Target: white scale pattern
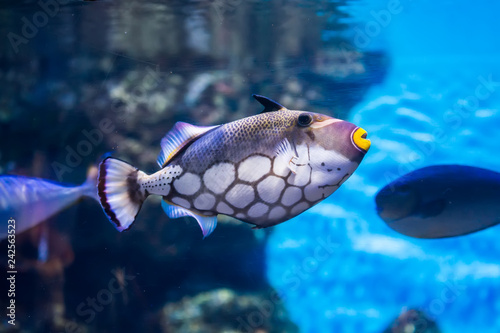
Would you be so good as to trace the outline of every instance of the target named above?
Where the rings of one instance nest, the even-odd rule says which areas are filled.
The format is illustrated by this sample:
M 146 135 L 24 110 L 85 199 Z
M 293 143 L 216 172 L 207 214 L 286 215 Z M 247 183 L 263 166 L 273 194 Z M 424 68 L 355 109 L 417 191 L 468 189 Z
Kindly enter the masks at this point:
M 302 212 L 308 208 L 309 208 L 309 204 L 305 202 L 300 202 L 291 209 L 291 214 L 295 216 Z
M 230 215 L 234 214 L 234 210 L 230 207 L 224 202 L 219 202 L 219 203 L 216 208 L 219 213 L 223 214 Z
M 269 209 L 270 208 L 266 205 L 262 203 L 257 203 L 250 207 L 250 208 L 248 211 L 248 215 L 251 217 L 260 217 L 267 213 Z
M 261 199 L 269 203 L 275 203 L 278 199 L 285 186 L 284 180 L 278 177 L 274 176 L 269 176 L 265 178 L 265 179 L 258 183 L 257 188 L 258 193 Z
M 269 219 L 273 220 L 281 218 L 284 216 L 285 216 L 286 212 L 284 208 L 279 206 L 277 206 L 272 209 L 269 214 Z
M 259 155 L 255 155 L 257 156 L 252 156 L 241 162 L 238 169 L 238 178 L 241 180 L 251 182 L 257 181 L 271 170 L 271 162 L 269 158 Z
M 307 184 L 310 180 L 310 172 L 311 168 L 308 164 L 303 166 L 299 166 L 298 165 L 296 174 L 290 174 L 290 175 L 287 179 L 287 183 L 291 185 L 299 186 L 303 186 Z
M 300 188 L 293 186 L 289 186 L 285 191 L 282 198 L 282 204 L 287 207 L 291 206 L 301 199 L 302 195 L 302 192 Z
M 273 164 L 273 172 L 278 176 L 286 177 L 291 171 L 286 163 L 283 163 L 283 160 L 280 158 L 275 158 Z
M 217 194 L 220 194 L 227 190 L 230 184 L 234 181 L 235 177 L 235 166 L 230 163 L 220 163 L 211 167 L 204 173 L 203 177 L 203 181 L 206 187 L 211 191 Z
M 195 193 L 200 189 L 201 185 L 201 180 L 199 176 L 195 174 L 187 172 L 178 179 L 173 182 L 173 185 L 178 193 L 185 195 L 191 195 Z
M 342 177 L 344 173 L 339 172 L 335 169 L 330 172 L 326 171 L 313 171 L 311 175 L 311 184 L 307 185 L 304 190 L 304 194 L 306 199 L 312 202 L 319 200 L 331 194 L 336 188 L 332 186 L 322 187 L 323 188 L 317 187 L 321 185 L 325 185 L 325 179 L 328 179 L 329 182 L 332 177 L 332 173 L 335 173 L 333 178 L 330 184 L 334 184 L 339 181 Z
M 218 202 L 214 195 L 207 193 L 200 194 L 191 202 L 179 197 L 172 198 L 173 203 L 186 208 L 193 206 L 199 210 L 209 210 L 214 209 L 220 213 L 230 215 L 242 219 L 247 217 L 256 218 L 263 216 L 269 212 L 268 219 L 275 220 L 283 218 L 287 213 L 286 209 L 280 206 L 273 207 L 284 190 L 281 202 L 284 207 L 291 207 L 290 214 L 296 215 L 309 208 L 310 204 L 304 201 L 300 201 L 303 197 L 312 202 L 316 201 L 330 194 L 337 188 L 333 186 L 319 187 L 329 175 L 325 174 L 325 170 L 315 170 L 311 172 L 312 168 L 308 161 L 303 161 L 304 156 L 308 156 L 307 146 L 298 147 L 302 161 L 298 162 L 296 174 L 291 173 L 289 166 L 277 157 L 273 161 L 267 157 L 259 155 L 251 156 L 241 162 L 238 168 L 238 180 L 254 182 L 262 178 L 272 170 L 277 176 L 286 177 L 286 182 L 281 178 L 271 174 L 255 185 L 259 197 L 266 203 L 258 202 L 251 206 L 245 213 L 239 212 L 235 215 L 235 211 L 223 201 Z M 222 162 L 211 166 L 203 175 L 203 183 L 207 189 L 216 194 L 224 194 L 236 178 L 236 169 L 233 163 Z M 245 184 L 235 184 L 225 195 L 225 200 L 233 206 L 239 209 L 246 208 L 255 198 L 255 191 L 253 187 Z M 201 188 L 202 180 L 198 175 L 187 172 L 172 184 L 180 194 L 191 196 Z M 328 157 L 344 167 L 345 162 L 334 153 Z M 344 174 L 338 173 L 339 181 Z M 298 186 L 302 187 L 309 183 L 303 191 Z
M 226 195 L 226 199 L 229 203 L 235 207 L 240 208 L 244 208 L 250 204 L 254 200 L 255 196 L 254 190 L 251 186 L 247 185 L 240 184 L 236 184 Z
M 174 197 L 170 200 L 175 204 L 176 204 L 180 206 L 188 209 L 191 208 L 191 203 L 188 201 L 182 198 L 178 197 Z
M 330 187 L 319 188 L 317 184 L 313 183 L 305 187 L 304 192 L 304 194 L 307 200 L 314 202 L 318 200 L 323 198 L 323 196 L 328 196 L 332 191 L 329 193 L 328 189 L 334 190 L 336 188 L 328 186 Z
M 194 201 L 194 207 L 200 210 L 209 210 L 213 208 L 215 204 L 216 200 L 214 196 L 212 194 L 208 193 L 201 193 Z

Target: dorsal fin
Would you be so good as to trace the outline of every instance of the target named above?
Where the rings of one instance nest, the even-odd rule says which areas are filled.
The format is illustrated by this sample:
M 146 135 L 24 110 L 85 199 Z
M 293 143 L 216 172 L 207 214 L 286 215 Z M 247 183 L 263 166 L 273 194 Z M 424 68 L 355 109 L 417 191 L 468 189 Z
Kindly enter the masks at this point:
M 285 110 L 286 108 L 280 104 L 276 102 L 271 99 L 264 96 L 253 94 L 255 95 L 252 95 L 256 100 L 264 106 L 264 110 L 261 113 L 277 111 L 281 110 Z
M 177 122 L 174 126 L 164 137 L 161 141 L 162 150 L 157 159 L 157 163 L 162 167 L 166 166 L 167 163 L 187 144 L 200 136 L 219 126 L 209 126 L 207 127 L 197 126 L 182 122 Z
M 203 216 L 195 213 L 185 208 L 178 206 L 172 204 L 163 199 L 161 205 L 163 209 L 168 216 L 173 219 L 188 216 L 194 217 L 197 221 L 201 229 L 202 229 L 203 237 L 204 238 L 211 234 L 216 227 L 217 223 L 217 215 L 211 216 Z

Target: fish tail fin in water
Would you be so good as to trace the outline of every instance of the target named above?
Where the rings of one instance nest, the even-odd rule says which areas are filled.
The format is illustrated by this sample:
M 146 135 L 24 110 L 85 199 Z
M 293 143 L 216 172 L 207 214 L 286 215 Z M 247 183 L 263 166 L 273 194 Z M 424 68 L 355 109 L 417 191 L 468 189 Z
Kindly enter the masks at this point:
M 98 172 L 98 168 L 96 166 L 92 166 L 88 169 L 87 174 L 86 181 L 81 185 L 82 193 L 85 196 L 90 197 L 94 199 L 99 202 L 100 200 L 97 191 Z
M 115 226 L 120 231 L 128 229 L 134 221 L 144 201 L 149 194 L 141 188 L 139 180 L 147 175 L 131 165 L 118 159 L 108 157 L 102 161 L 99 167 L 98 184 L 98 194 L 102 208 L 109 219 Z

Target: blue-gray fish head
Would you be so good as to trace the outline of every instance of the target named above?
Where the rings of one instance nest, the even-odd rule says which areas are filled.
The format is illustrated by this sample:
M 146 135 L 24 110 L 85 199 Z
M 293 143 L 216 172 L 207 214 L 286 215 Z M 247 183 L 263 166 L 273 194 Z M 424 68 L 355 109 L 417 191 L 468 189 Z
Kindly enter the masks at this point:
M 380 217 L 386 222 L 389 223 L 394 222 L 414 214 L 418 208 L 419 202 L 419 197 L 417 189 L 409 182 L 402 179 L 395 181 L 386 186 L 378 192 L 375 199 L 377 212 Z

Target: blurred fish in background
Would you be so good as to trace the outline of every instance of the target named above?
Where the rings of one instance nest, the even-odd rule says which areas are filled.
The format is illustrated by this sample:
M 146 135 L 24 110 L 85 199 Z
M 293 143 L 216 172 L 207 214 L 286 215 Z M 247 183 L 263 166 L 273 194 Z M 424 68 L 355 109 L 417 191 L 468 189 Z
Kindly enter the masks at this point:
M 377 212 L 390 228 L 405 235 L 418 238 L 438 238 L 458 236 L 468 234 L 494 226 L 500 223 L 500 173 L 481 168 L 459 165 L 436 165 L 419 169 L 409 173 L 393 181 L 378 192 L 375 199 L 377 207 Z
M 81 199 L 83 197 L 89 197 L 98 201 L 97 190 L 97 177 L 98 171 L 96 167 L 91 167 L 88 171 L 86 180 L 82 185 L 76 186 L 68 185 L 38 178 L 12 175 L 0 175 L 0 239 L 5 239 L 7 236 L 7 221 L 12 218 L 16 220 L 16 233 L 20 233 L 42 222 Z
M 25 273 L 33 272 L 39 279 L 40 289 L 35 289 L 35 296 L 40 296 L 43 310 L 33 315 L 36 319 L 44 321 L 52 327 L 64 327 L 66 321 L 65 317 L 64 288 L 64 269 L 74 261 L 73 249 L 67 237 L 44 222 L 81 199 L 87 197 L 98 200 L 96 189 L 98 169 L 94 166 L 88 169 L 86 181 L 78 186 L 60 183 L 39 178 L 11 175 L 0 175 L 0 241 L 7 237 L 7 222 L 11 219 L 15 220 L 16 243 L 17 249 L 14 262 L 17 271 Z

